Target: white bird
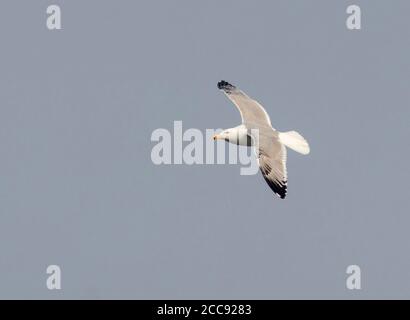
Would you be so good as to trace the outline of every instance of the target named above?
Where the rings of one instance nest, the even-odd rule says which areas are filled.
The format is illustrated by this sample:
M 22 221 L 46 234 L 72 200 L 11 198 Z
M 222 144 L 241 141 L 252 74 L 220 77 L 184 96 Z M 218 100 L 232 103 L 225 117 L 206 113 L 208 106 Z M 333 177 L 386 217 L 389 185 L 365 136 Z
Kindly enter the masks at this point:
M 221 139 L 233 144 L 249 146 L 255 146 L 258 163 L 261 172 L 265 180 L 273 191 L 281 198 L 284 199 L 287 192 L 286 147 L 305 155 L 311 151 L 306 140 L 297 131 L 279 132 L 272 127 L 269 116 L 264 108 L 259 103 L 248 96 L 242 91 L 225 81 L 219 81 L 218 86 L 237 107 L 242 117 L 242 124 L 236 127 L 224 130 L 220 133 L 214 136 L 214 140 Z

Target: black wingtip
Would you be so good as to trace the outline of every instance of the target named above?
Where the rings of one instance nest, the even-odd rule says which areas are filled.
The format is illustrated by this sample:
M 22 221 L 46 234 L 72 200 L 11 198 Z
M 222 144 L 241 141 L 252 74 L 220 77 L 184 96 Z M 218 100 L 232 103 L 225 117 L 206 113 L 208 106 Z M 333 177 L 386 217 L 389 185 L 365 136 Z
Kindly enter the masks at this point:
M 225 90 L 229 91 L 235 89 L 235 88 L 236 87 L 231 84 L 223 80 L 221 80 L 217 85 L 219 90 Z
M 274 193 L 280 197 L 281 199 L 285 199 L 287 192 L 287 181 L 282 181 L 282 183 L 277 183 L 264 177 L 265 179 L 265 180 Z

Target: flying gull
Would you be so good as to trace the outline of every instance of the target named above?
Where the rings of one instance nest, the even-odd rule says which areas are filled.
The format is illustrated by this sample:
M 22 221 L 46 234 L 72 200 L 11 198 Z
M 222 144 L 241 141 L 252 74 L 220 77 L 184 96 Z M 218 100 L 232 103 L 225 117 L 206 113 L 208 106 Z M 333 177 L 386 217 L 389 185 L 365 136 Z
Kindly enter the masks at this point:
M 287 190 L 286 147 L 304 155 L 306 155 L 311 151 L 307 142 L 297 131 L 280 132 L 275 130 L 272 126 L 269 116 L 264 108 L 259 103 L 248 96 L 236 87 L 225 81 L 218 82 L 218 88 L 223 91 L 239 110 L 242 120 L 242 124 L 236 127 L 224 130 L 220 133 L 214 136 L 214 140 L 220 139 L 235 144 L 255 147 L 259 168 L 265 180 L 271 189 L 283 200 L 286 196 Z

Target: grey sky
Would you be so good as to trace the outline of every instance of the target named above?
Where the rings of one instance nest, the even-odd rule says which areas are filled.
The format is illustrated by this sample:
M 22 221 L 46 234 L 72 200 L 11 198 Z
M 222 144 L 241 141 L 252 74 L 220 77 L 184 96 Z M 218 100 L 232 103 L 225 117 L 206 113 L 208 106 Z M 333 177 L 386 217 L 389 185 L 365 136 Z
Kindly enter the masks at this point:
M 16 1 L 6 0 L 0 3 L 1 56 L 0 61 L 0 298 L 192 298 L 409 298 L 410 276 L 409 193 L 409 100 L 410 42 L 409 1 L 205 1 Z M 221 78 L 234 83 L 265 106 L 277 130 L 298 130 L 310 142 L 311 154 L 307 157 L 288 151 L 289 190 L 287 200 L 278 200 L 260 176 L 239 176 L 239 165 L 155 166 L 151 161 L 151 132 L 157 128 L 172 128 L 173 120 L 182 120 L 185 128 L 226 128 L 240 124 L 239 113 L 215 86 Z M 46 7 L 51 4 L 61 4 L 63 31 L 49 31 L 46 27 Z M 362 13 L 362 31 L 348 31 L 345 25 L 347 5 L 360 4 Z M 57 263 L 62 269 L 62 291 L 49 291 L 46 287 L 46 266 Z M 362 269 L 362 291 L 346 290 L 346 266 L 357 263 Z

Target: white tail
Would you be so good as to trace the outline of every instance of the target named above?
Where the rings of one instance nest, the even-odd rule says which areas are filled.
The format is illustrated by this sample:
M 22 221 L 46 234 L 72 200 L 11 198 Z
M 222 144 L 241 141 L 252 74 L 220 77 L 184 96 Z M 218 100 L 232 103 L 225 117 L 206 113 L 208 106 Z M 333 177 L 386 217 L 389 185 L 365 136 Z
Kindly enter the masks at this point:
M 309 154 L 310 150 L 309 144 L 307 142 L 298 132 L 294 131 L 289 131 L 287 132 L 279 132 L 279 141 L 287 147 L 295 151 L 304 155 L 305 155 Z

